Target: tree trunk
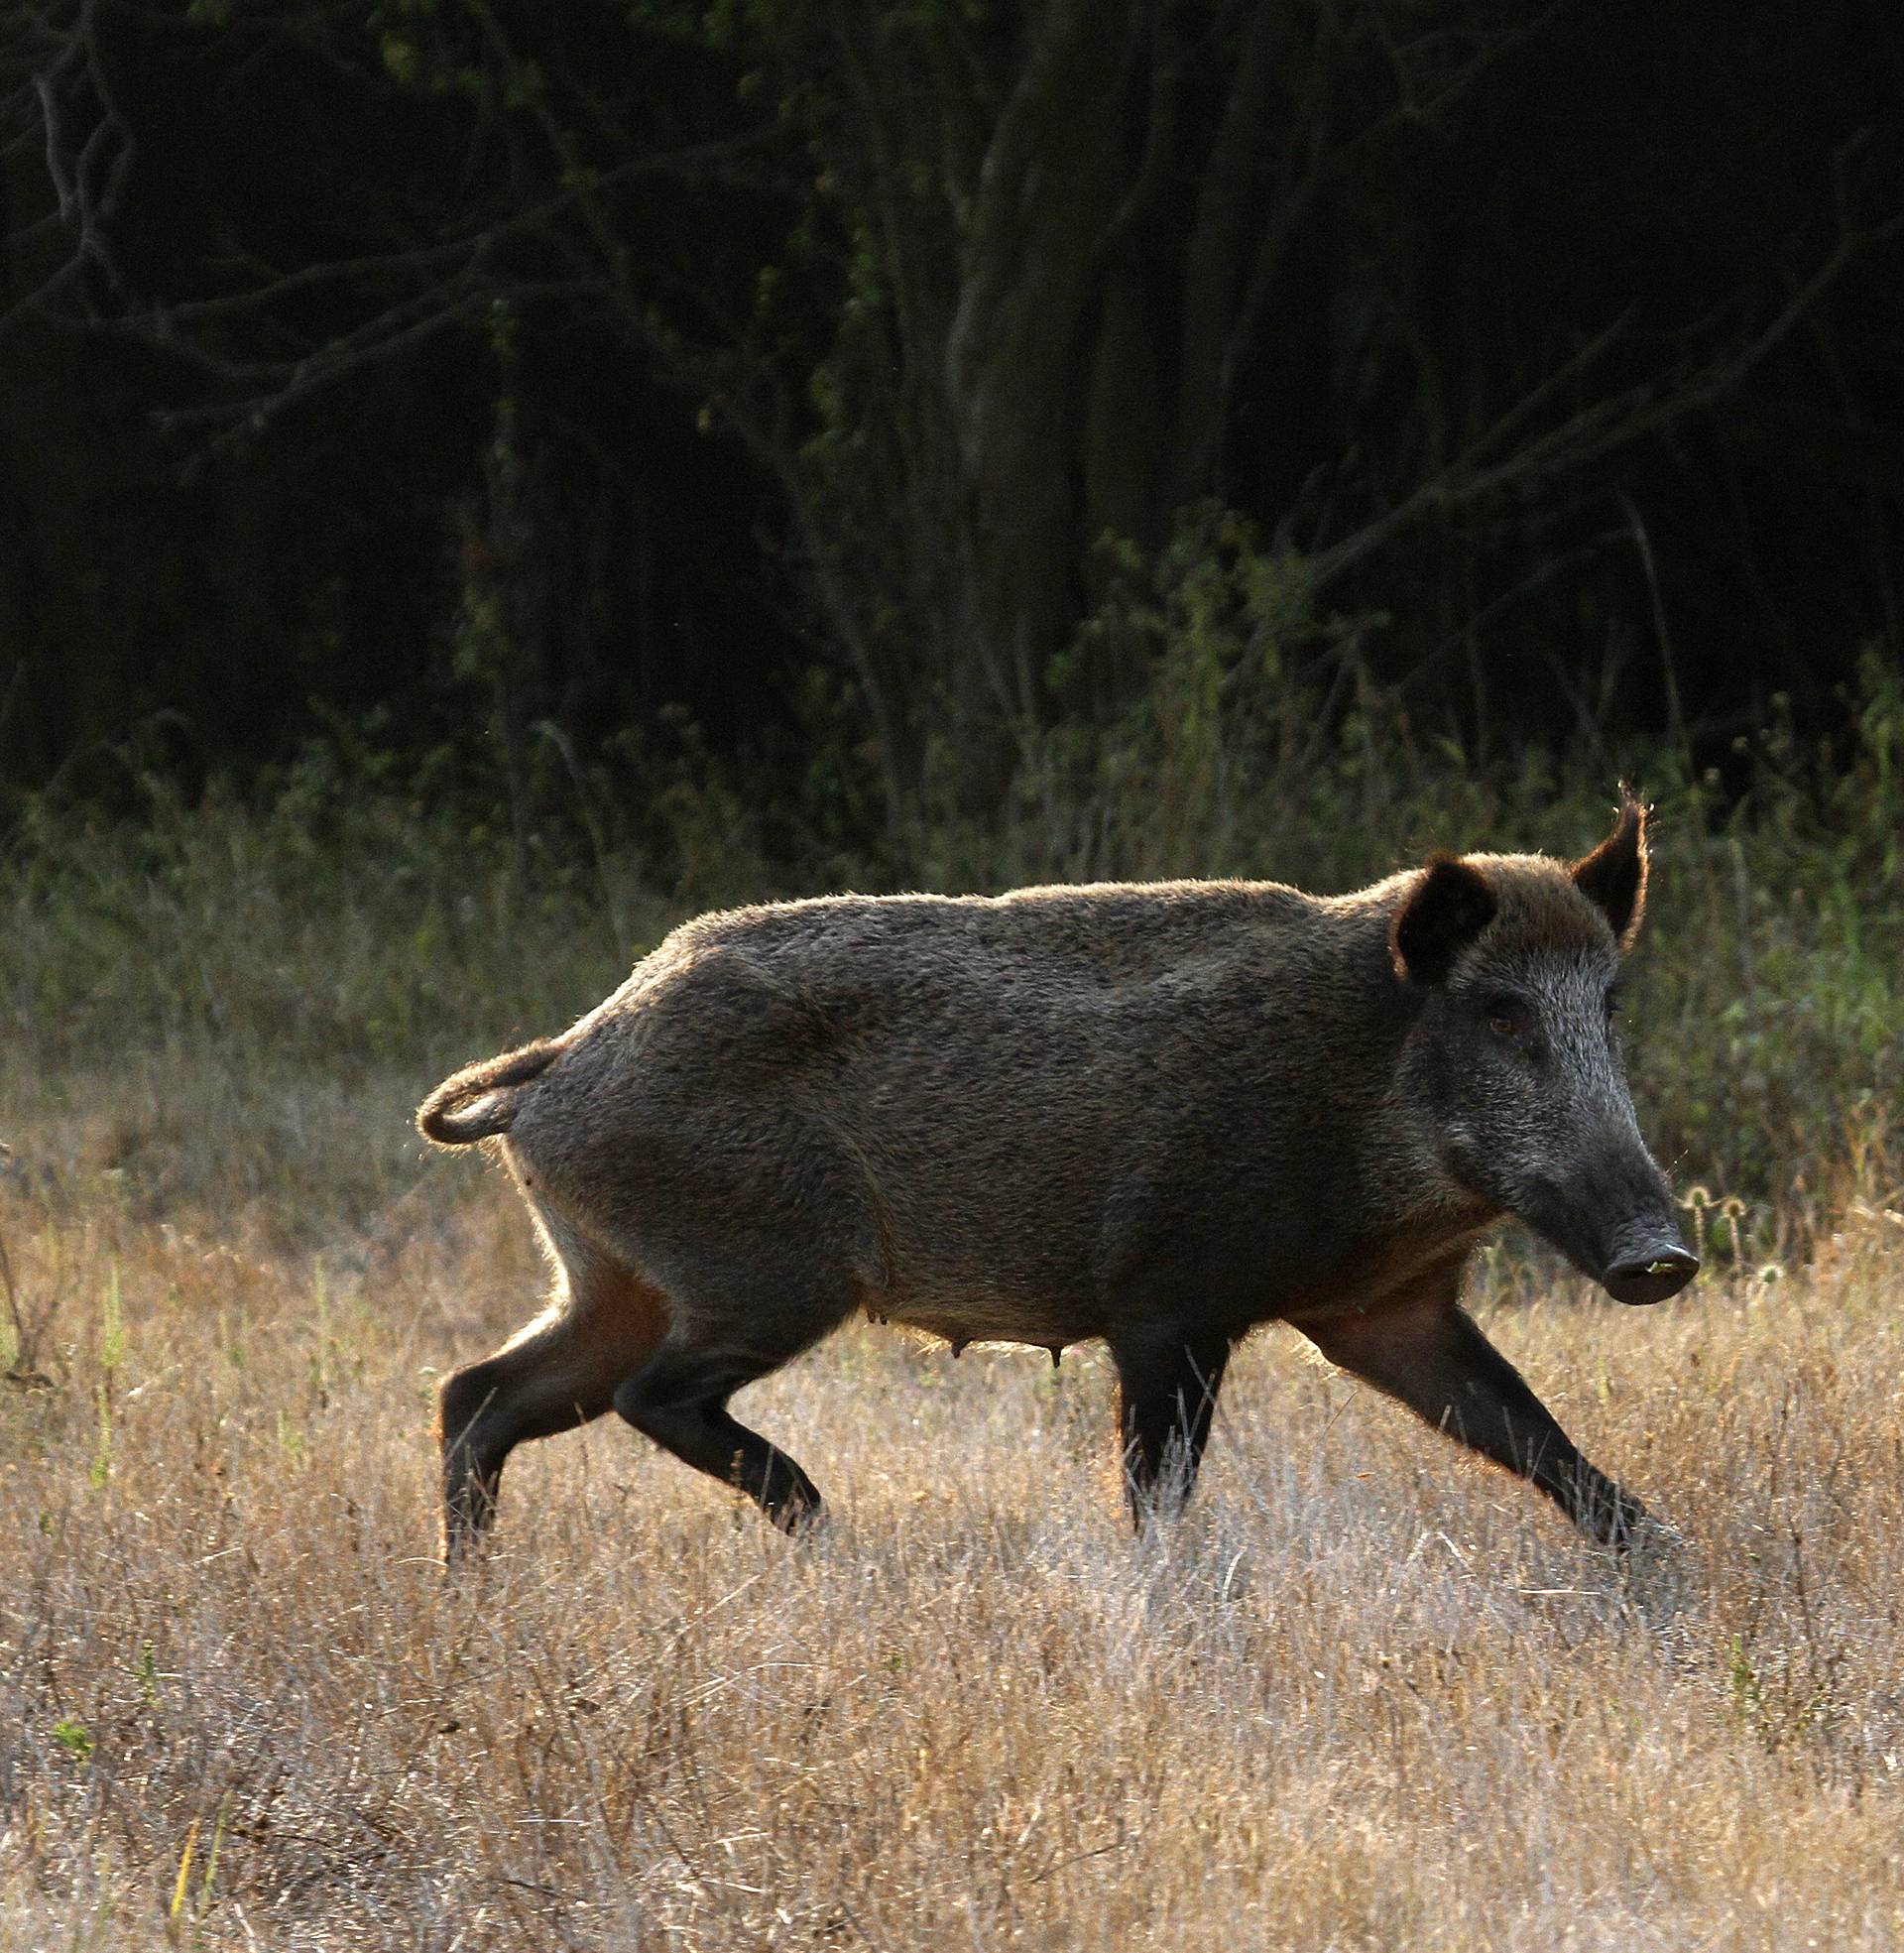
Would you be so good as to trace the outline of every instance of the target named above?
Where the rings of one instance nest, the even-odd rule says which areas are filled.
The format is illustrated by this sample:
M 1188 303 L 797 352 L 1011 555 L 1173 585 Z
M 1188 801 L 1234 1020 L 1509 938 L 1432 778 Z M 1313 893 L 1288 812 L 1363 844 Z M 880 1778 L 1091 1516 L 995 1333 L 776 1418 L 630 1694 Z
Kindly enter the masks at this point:
M 1128 167 L 1119 154 L 1123 37 L 1118 19 L 1092 0 L 1053 0 L 1036 29 L 1020 73 L 993 128 L 960 237 L 960 284 L 945 349 L 945 383 L 959 453 L 962 495 L 959 526 L 965 653 L 991 696 L 965 699 L 1026 736 L 1040 720 L 1049 659 L 1068 639 L 1075 616 L 1079 549 L 1079 452 L 1093 324 L 1091 306 L 1103 288 L 1098 248 L 1128 185 Z

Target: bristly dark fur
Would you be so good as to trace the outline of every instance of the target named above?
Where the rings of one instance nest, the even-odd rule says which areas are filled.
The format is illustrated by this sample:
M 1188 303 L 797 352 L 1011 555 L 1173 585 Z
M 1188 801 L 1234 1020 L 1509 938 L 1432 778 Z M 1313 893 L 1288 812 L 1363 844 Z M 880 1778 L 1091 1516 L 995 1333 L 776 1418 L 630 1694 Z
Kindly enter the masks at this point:
M 1196 882 L 1028 889 L 995 899 L 850 896 L 710 914 L 680 927 L 570 1032 L 458 1072 L 425 1103 L 418 1125 L 439 1145 L 495 1140 L 558 1268 L 554 1307 L 527 1334 L 448 1380 L 441 1399 L 446 1543 L 455 1552 L 488 1522 L 510 1448 L 612 1408 L 682 1460 L 741 1489 L 789 1530 L 818 1512 L 820 1496 L 799 1466 L 728 1413 L 727 1400 L 861 1312 L 965 1342 L 1108 1343 L 1120 1378 L 1120 1438 L 1133 1514 L 1188 1490 L 1233 1344 L 1259 1322 L 1287 1320 L 1331 1358 L 1544 1490 L 1596 1537 L 1623 1537 L 1641 1509 L 1587 1462 L 1457 1305 L 1463 1267 L 1480 1236 L 1506 1211 L 1519 1213 L 1614 1293 L 1656 1300 L 1696 1266 L 1676 1236 L 1670 1193 L 1639 1140 L 1605 1006 L 1622 940 L 1638 926 L 1644 821 L 1630 799 L 1612 836 L 1577 867 L 1533 856 L 1448 856 L 1349 896 L 1321 899 L 1275 883 Z

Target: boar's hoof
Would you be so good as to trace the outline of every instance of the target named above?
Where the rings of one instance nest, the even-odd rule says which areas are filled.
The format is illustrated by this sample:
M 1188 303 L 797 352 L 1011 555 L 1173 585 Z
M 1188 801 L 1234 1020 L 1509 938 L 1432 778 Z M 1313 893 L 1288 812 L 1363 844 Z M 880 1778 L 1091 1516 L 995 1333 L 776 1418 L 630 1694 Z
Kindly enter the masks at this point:
M 1685 1554 L 1686 1538 L 1677 1527 L 1647 1513 L 1631 1521 L 1610 1542 L 1618 1576 L 1634 1594 L 1643 1593 L 1656 1600 L 1669 1598 L 1688 1571 Z
M 1602 1283 L 1616 1300 L 1633 1305 L 1658 1303 L 1681 1291 L 1701 1268 L 1698 1259 L 1687 1251 L 1676 1247 L 1622 1261 L 1606 1270 Z

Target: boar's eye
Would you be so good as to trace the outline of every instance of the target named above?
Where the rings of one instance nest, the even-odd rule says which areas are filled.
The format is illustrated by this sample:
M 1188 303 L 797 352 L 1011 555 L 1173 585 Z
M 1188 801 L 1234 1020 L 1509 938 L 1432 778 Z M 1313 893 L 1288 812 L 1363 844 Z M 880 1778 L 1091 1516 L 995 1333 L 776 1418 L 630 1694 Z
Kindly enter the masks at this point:
M 1617 981 L 1608 986 L 1605 996 L 1605 1009 L 1608 1019 L 1614 1018 L 1622 1007 L 1624 1000 L 1623 987 Z
M 1528 1013 L 1522 1001 L 1510 995 L 1498 995 L 1486 1000 L 1484 1006 L 1488 1030 L 1498 1037 L 1507 1039 L 1516 1039 L 1526 1035 L 1528 1028 Z

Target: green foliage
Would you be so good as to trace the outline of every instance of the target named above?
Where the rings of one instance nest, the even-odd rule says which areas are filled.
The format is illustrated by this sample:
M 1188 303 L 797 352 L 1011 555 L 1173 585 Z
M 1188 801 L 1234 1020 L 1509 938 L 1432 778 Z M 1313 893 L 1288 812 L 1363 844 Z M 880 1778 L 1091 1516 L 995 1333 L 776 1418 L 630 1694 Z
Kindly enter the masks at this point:
M 83 1765 L 90 1762 L 94 1749 L 94 1740 L 84 1721 L 76 1715 L 70 1715 L 54 1724 L 51 1733 L 55 1742 L 77 1762 Z

